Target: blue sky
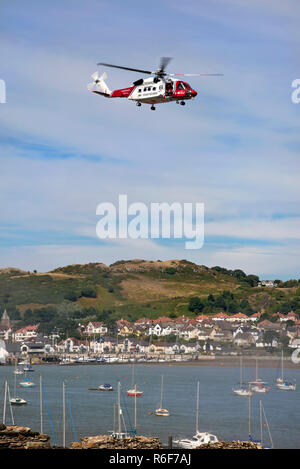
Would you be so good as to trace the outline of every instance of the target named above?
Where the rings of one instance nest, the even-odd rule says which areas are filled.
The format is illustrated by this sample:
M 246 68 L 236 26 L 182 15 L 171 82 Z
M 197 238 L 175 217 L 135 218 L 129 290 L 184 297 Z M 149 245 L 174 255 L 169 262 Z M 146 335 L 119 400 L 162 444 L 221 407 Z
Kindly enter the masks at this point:
M 300 229 L 299 190 L 300 106 L 291 102 L 291 82 L 300 76 L 300 34 L 299 25 L 300 5 L 297 0 L 251 0 L 153 1 L 148 6 L 136 1 L 71 0 L 46 2 L 30 1 L 1 2 L 0 13 L 0 30 L 1 78 L 6 81 L 7 103 L 0 105 L 0 267 L 13 266 L 25 269 L 46 271 L 67 264 L 91 262 L 111 263 L 120 259 L 188 259 L 200 264 L 239 268 L 264 278 L 300 278 Z M 102 202 L 116 202 L 119 194 L 127 194 L 129 202 L 181 202 L 203 202 L 205 206 L 205 243 L 201 250 L 184 250 L 184 240 L 99 240 L 96 236 L 96 206 Z M 156 69 L 161 56 L 173 57 L 167 70 L 176 73 L 224 73 L 223 77 L 190 78 L 189 82 L 198 92 L 197 98 L 182 108 L 174 103 L 158 106 L 154 114 L 147 105 L 140 108 L 127 101 L 103 99 L 87 91 L 86 86 L 99 61 L 146 69 Z M 132 72 L 106 69 L 110 89 L 126 87 L 141 76 Z

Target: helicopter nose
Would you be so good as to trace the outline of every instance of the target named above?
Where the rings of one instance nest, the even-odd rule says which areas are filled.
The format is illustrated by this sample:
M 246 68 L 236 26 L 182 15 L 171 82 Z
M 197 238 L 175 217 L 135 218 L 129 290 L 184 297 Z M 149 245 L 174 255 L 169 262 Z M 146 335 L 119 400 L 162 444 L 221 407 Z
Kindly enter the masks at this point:
M 192 96 L 195 97 L 197 96 L 197 93 L 194 89 L 192 92 Z

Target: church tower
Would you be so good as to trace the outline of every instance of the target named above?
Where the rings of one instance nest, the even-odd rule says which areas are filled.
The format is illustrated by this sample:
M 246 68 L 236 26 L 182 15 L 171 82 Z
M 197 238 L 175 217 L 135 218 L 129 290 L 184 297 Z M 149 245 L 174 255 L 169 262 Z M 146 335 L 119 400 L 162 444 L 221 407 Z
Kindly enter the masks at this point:
M 10 319 L 5 309 L 0 322 L 0 328 L 3 329 L 9 329 L 11 328 L 11 324 Z

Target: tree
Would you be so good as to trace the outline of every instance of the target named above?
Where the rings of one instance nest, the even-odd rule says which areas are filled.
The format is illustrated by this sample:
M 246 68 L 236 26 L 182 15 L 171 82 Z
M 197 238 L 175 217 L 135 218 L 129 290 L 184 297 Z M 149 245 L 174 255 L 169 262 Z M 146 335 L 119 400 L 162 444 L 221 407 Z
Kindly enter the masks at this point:
M 246 275 L 241 269 L 235 269 L 237 270 L 233 270 L 232 275 L 238 279 L 243 279 L 247 276 Z
M 201 312 L 204 307 L 204 303 L 201 301 L 199 297 L 194 297 L 190 298 L 188 309 L 193 312 L 197 311 Z
M 269 344 L 272 346 L 273 341 L 275 340 L 279 340 L 279 333 L 275 331 L 271 330 L 270 330 L 263 332 L 263 341 L 265 344 Z
M 177 269 L 173 267 L 167 267 L 165 270 L 166 273 L 172 275 L 174 275 L 177 271 Z
M 78 297 L 76 293 L 74 291 L 70 291 L 65 294 L 64 299 L 74 302 L 77 301 Z
M 245 282 L 247 282 L 252 287 L 256 287 L 258 285 L 259 281 L 259 277 L 255 275 L 251 275 L 253 274 L 249 275 L 244 278 Z
M 230 313 L 234 314 L 238 313 L 238 306 L 236 302 L 234 301 L 233 301 L 229 303 L 227 307 L 227 311 Z
M 283 348 L 287 347 L 289 345 L 289 341 L 290 341 L 289 337 L 286 335 L 282 335 L 279 337 L 279 341 Z
M 95 287 L 93 286 L 88 286 L 84 288 L 81 293 L 82 296 L 92 298 L 96 298 L 97 296 L 97 292 Z
M 226 308 L 226 303 L 223 296 L 221 295 L 217 297 L 215 301 L 215 307 L 225 310 Z

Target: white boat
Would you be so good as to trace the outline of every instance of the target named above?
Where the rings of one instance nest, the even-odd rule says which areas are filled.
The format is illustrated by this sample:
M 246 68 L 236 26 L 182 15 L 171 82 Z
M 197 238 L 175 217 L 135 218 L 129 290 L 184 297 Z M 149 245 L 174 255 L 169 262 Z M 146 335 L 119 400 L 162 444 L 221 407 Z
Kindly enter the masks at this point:
M 195 435 L 191 438 L 190 439 L 186 438 L 187 439 L 174 440 L 174 444 L 176 444 L 179 448 L 188 449 L 194 449 L 202 445 L 209 443 L 215 443 L 219 441 L 217 437 L 217 436 L 207 432 L 199 432 L 198 425 L 199 402 L 199 380 L 197 383 L 197 399 L 196 422 L 196 431 Z
M 113 391 L 113 387 L 110 384 L 106 383 L 105 384 L 99 385 L 97 389 L 103 391 Z
M 249 382 L 251 391 L 258 393 L 266 393 L 270 391 L 271 389 L 271 387 L 269 386 L 265 386 L 266 383 L 261 381 L 256 381 L 252 382 Z
M 160 406 L 157 410 L 156 408 L 155 414 L 158 416 L 169 416 L 170 414 L 168 410 L 164 408 L 163 407 L 163 376 L 161 376 L 161 395 Z
M 135 390 L 137 389 L 133 388 L 127 391 L 127 395 L 132 397 L 136 396 L 137 397 L 141 397 L 143 395 L 143 391 Z
M 16 358 L 15 363 L 15 365 L 14 374 L 19 375 L 23 374 L 23 370 L 20 368 L 18 368 L 18 362 Z
M 237 395 L 241 396 L 245 396 L 247 397 L 252 395 L 253 394 L 248 385 L 248 388 L 244 386 L 243 379 L 243 370 L 242 361 L 242 357 L 240 357 L 240 384 L 239 388 L 237 388 L 233 389 L 233 392 Z
M 135 385 L 134 384 L 134 364 L 132 364 L 132 388 L 128 390 L 127 391 L 127 395 L 133 397 L 141 397 L 143 395 L 143 391 L 137 390 Z
M 23 405 L 27 404 L 27 401 L 24 399 L 20 397 L 16 396 L 16 376 L 15 374 L 14 391 L 14 397 L 10 398 L 9 401 L 11 405 Z
M 282 350 L 281 359 L 281 377 L 278 377 L 276 383 L 276 385 L 277 389 L 284 390 L 291 390 L 295 391 L 296 389 L 296 383 L 291 383 L 284 379 L 283 368 L 283 352 Z
M 194 449 L 202 445 L 210 443 L 214 443 L 218 442 L 218 438 L 214 435 L 206 432 L 198 432 L 190 439 L 188 439 L 174 440 L 174 443 L 178 445 L 180 448 L 187 449 Z
M 27 365 L 25 365 L 23 369 L 25 372 L 32 372 L 34 371 L 33 367 L 29 364 Z
M 23 405 L 27 404 L 27 401 L 22 398 L 18 397 L 14 397 L 10 399 L 10 404 L 13 405 Z
M 266 393 L 270 391 L 271 390 L 271 386 L 266 386 L 267 382 L 262 381 L 259 377 L 258 379 L 258 361 L 256 357 L 256 378 L 255 380 L 248 383 L 250 387 L 249 389 L 254 392 L 259 393 Z
M 233 389 L 233 392 L 238 395 L 241 396 L 245 396 L 247 397 L 253 395 L 253 392 L 248 388 L 249 389 L 245 388 L 241 388 L 237 389 Z
M 295 391 L 296 389 L 296 383 L 292 383 L 285 381 L 281 383 L 277 383 L 276 386 L 278 389 L 285 390 L 291 390 Z

